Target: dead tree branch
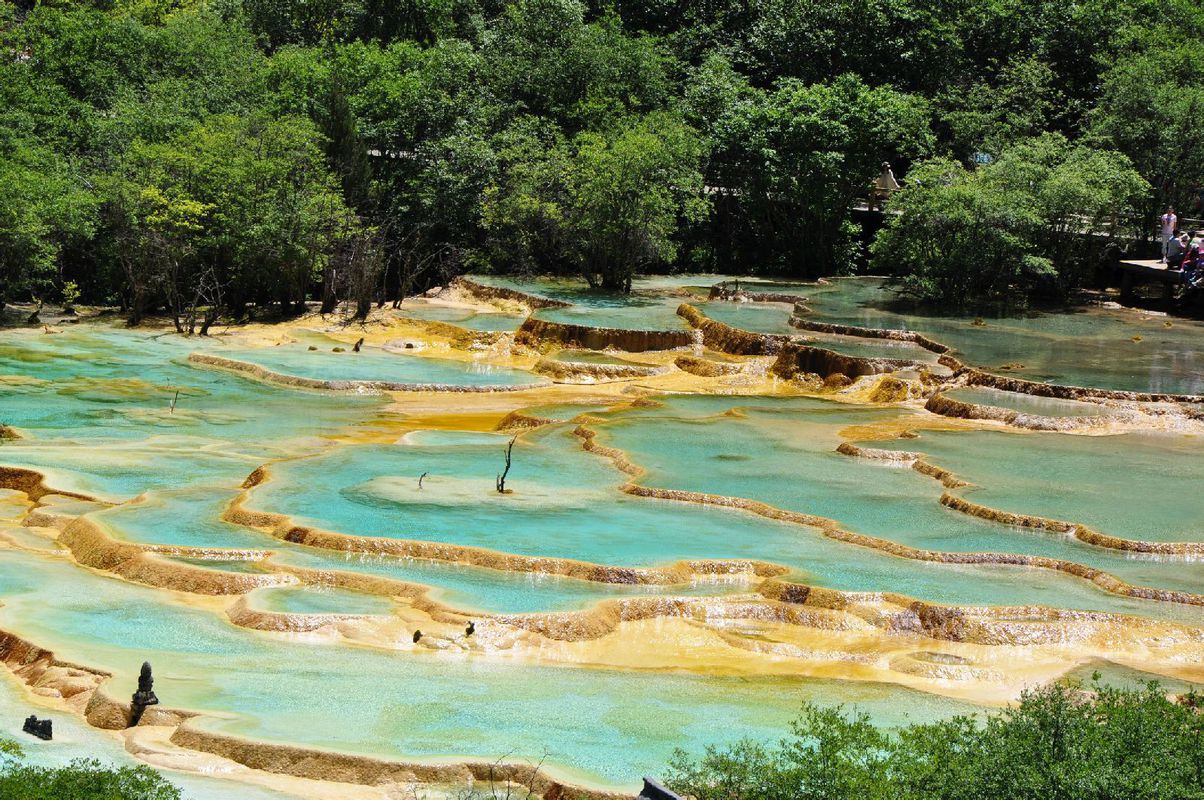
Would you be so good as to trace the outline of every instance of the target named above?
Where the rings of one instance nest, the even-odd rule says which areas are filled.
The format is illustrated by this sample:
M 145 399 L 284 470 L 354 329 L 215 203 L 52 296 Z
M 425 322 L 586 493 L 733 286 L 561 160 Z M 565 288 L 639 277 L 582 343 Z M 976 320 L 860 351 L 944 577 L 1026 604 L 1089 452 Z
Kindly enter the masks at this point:
M 512 452 L 517 436 L 516 436 L 509 441 L 504 453 L 505 462 L 503 471 L 498 475 L 496 481 L 496 488 L 498 493 L 506 493 L 505 484 L 506 478 L 511 467 L 512 459 Z

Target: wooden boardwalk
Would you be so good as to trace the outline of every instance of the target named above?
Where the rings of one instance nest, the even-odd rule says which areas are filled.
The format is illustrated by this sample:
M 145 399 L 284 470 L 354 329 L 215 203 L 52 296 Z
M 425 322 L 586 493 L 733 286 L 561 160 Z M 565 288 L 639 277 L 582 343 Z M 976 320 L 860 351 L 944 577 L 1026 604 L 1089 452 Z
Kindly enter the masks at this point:
M 1165 284 L 1169 291 L 1172 286 L 1185 283 L 1184 273 L 1180 270 L 1174 269 L 1168 269 L 1167 265 L 1157 260 L 1121 260 L 1118 265 L 1121 272 L 1121 282 L 1122 296 L 1131 296 L 1134 286 L 1157 282 Z

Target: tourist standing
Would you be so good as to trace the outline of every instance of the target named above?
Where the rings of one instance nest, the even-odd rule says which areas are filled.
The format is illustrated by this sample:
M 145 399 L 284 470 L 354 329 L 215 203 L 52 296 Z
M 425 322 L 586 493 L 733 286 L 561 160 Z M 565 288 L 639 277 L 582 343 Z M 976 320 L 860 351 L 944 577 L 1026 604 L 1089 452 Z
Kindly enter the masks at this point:
M 1175 237 L 1178 220 L 1173 208 L 1168 206 L 1166 213 L 1160 217 L 1161 225 L 1162 253 L 1161 263 L 1167 263 L 1167 256 L 1170 240 Z
M 873 211 L 882 206 L 891 196 L 895 192 L 901 188 L 894 175 L 889 162 L 882 162 L 881 171 L 871 190 L 869 202 L 869 210 Z

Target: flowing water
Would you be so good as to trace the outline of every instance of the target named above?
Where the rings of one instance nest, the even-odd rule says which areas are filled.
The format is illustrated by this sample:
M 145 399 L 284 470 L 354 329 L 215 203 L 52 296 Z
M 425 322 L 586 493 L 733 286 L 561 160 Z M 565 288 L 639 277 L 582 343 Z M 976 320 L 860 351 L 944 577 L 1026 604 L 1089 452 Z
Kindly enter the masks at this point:
M 770 379 L 656 377 L 608 387 L 552 387 L 505 358 L 437 357 L 389 348 L 387 330 L 357 353 L 332 351 L 357 337 L 292 328 L 283 345 L 236 334 L 202 340 L 82 323 L 59 333 L 0 331 L 0 421 L 21 436 L 0 441 L 0 465 L 37 470 L 48 488 L 86 497 L 43 496 L 34 512 L 22 491 L 0 491 L 0 628 L 53 650 L 59 658 L 111 672 L 110 694 L 128 696 L 144 659 L 155 664 L 156 691 L 166 706 L 200 712 L 197 727 L 262 740 L 406 760 L 544 758 L 552 773 L 582 784 L 630 789 L 641 774 L 658 774 L 674 748 L 779 737 L 803 701 L 855 704 L 884 726 L 936 719 L 1003 703 L 1034 682 L 1101 675 L 1120 684 L 1156 676 L 1181 689 L 1204 680 L 1204 607 L 1132 596 L 1069 570 L 1002 562 L 1038 557 L 1102 571 L 1127 585 L 1204 594 L 1204 557 L 1144 554 L 1091 545 L 1063 531 L 1023 528 L 961 513 L 940 503 L 944 493 L 1001 511 L 1078 523 L 1112 537 L 1157 543 L 1204 542 L 1197 488 L 1204 482 L 1204 444 L 1196 422 L 1080 434 L 1037 432 L 937 418 L 918 403 L 860 405 L 856 396 L 805 397 Z M 1201 391 L 1198 325 L 1101 310 L 972 321 L 901 313 L 871 280 L 840 280 L 829 286 L 741 285 L 748 290 L 807 294 L 814 318 L 864 326 L 913 328 L 947 343 L 967 362 L 1032 378 L 1135 390 Z M 630 300 L 603 296 L 565 282 L 491 280 L 575 304 L 538 316 L 602 327 L 680 328 L 676 305 L 688 298 L 713 318 L 755 332 L 803 335 L 849 355 L 936 359 L 912 344 L 804 332 L 789 326 L 790 304 L 705 302 L 709 276 L 639 281 Z M 198 350 L 302 378 L 529 387 L 521 393 L 367 394 L 299 390 L 188 362 Z M 941 639 L 909 625 L 911 604 L 940 604 L 1016 626 L 1006 641 Z M 60 742 L 28 745 L 34 761 L 53 765 L 80 754 L 127 760 L 118 742 L 59 709 Z M 962 386 L 947 391 L 954 399 L 1050 417 L 1093 417 L 1101 406 Z M 71 535 L 84 523 L 117 546 L 150 547 L 142 571 L 83 567 Z M 435 303 L 404 307 L 399 314 L 495 331 L 514 327 L 514 319 Z M 948 487 L 901 461 L 854 457 L 836 450 L 846 442 L 917 453 L 968 484 Z M 782 580 L 845 595 L 790 622 L 771 598 Z M 283 794 L 174 772 L 191 797 L 270 798 Z M 214 597 L 172 581 L 195 574 L 274 583 Z M 13 720 L 46 708 L 4 674 L 0 702 Z M 518 434 L 487 431 L 515 410 L 556 421 Z M 662 359 L 562 349 L 555 358 L 601 364 Z M 272 627 L 272 619 L 319 620 L 336 620 L 316 629 Z M 511 438 L 515 442 L 504 495 L 494 486 Z M 964 674 L 930 673 L 927 663 L 968 664 Z M 327 531 L 337 549 L 287 533 Z M 905 554 L 897 546 L 959 558 L 963 564 Z M 277 514 L 251 527 L 235 511 Z

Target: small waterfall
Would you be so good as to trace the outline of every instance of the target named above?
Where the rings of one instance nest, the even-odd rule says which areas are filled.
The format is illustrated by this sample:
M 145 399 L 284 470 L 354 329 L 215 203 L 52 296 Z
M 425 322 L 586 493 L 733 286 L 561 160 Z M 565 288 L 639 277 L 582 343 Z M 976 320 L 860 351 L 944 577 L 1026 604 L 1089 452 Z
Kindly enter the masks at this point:
M 744 364 L 743 368 L 729 381 L 733 385 L 750 385 L 762 382 L 770 375 L 769 370 L 776 359 L 774 355 L 754 358 Z
M 512 357 L 515 336 L 513 332 L 503 332 L 497 339 L 485 352 L 487 357 L 492 358 L 501 358 L 508 359 Z
M 772 356 L 766 356 L 764 357 L 758 357 L 749 362 L 743 371 L 748 375 L 759 380 L 764 378 L 768 373 L 770 368 L 776 359 Z

